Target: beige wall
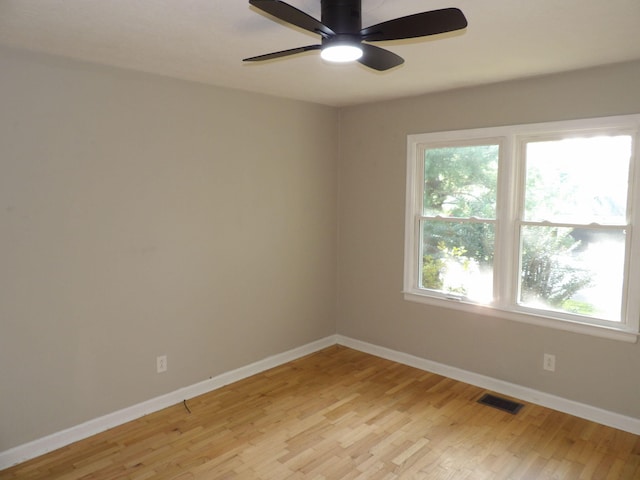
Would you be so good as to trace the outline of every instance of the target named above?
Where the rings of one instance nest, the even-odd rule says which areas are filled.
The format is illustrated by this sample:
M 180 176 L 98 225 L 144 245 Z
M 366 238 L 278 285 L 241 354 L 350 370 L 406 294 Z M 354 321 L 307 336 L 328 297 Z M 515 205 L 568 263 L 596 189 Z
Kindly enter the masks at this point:
M 640 346 L 440 309 L 403 301 L 402 286 L 406 135 L 412 133 L 640 112 L 640 62 L 339 110 L 0 49 L 0 451 L 194 383 L 337 332 L 372 343 L 640 418 Z M 540 369 L 543 351 L 557 354 L 557 371 L 552 375 Z M 155 357 L 167 353 L 170 370 L 162 375 L 155 374 Z
M 599 407 L 636 418 L 640 417 L 640 344 L 629 344 L 423 305 L 404 301 L 402 297 L 406 145 L 406 134 L 633 113 L 640 113 L 640 62 L 573 73 L 468 89 L 344 109 L 341 113 L 341 162 L 339 172 L 339 238 L 338 333 L 375 344 Z M 556 353 L 557 359 L 556 373 L 542 371 L 543 352 Z
M 337 113 L 335 109 L 3 50 L 0 54 L 0 441 L 1 451 L 335 333 Z M 168 372 L 157 375 L 155 361 L 157 355 L 168 354 Z

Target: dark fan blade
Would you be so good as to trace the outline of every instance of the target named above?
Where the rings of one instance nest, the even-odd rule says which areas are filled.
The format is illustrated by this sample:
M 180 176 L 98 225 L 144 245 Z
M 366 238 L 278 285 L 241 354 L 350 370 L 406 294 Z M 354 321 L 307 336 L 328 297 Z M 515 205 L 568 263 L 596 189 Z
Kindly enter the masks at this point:
M 260 61 L 273 59 L 296 54 L 301 53 L 308 51 L 321 49 L 321 45 L 312 45 L 276 52 L 243 59 L 243 61 Z
M 467 21 L 463 13 L 458 8 L 447 8 L 445 9 L 435 10 L 402 17 L 365 28 L 361 30 L 362 39 L 368 41 L 377 41 L 394 40 L 426 36 L 453 31 L 465 28 L 467 25 Z
M 311 32 L 320 34 L 324 36 L 332 36 L 336 34 L 333 31 L 319 21 L 298 9 L 284 2 L 277 0 L 249 0 L 250 4 L 259 9 L 277 18 Z
M 387 50 L 371 45 L 362 43 L 361 46 L 363 50 L 363 56 L 357 61 L 366 66 L 379 71 L 385 71 L 401 64 L 404 62 L 403 58 Z

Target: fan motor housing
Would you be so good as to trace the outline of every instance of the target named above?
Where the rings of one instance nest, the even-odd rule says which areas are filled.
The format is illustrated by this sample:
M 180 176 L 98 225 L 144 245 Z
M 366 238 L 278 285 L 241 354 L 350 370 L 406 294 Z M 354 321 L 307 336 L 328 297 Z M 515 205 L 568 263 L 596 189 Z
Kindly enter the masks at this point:
M 361 7 L 361 0 L 321 0 L 321 19 L 322 23 L 330 28 L 338 34 L 358 34 L 362 28 Z

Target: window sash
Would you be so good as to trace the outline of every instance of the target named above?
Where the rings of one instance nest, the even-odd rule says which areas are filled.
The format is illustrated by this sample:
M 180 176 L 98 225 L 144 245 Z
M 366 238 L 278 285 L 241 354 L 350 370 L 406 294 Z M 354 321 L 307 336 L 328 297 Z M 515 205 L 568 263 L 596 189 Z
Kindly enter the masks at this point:
M 634 208 L 638 200 L 638 172 L 634 165 L 638 160 L 637 132 L 640 126 L 640 115 L 571 121 L 413 135 L 408 136 L 406 230 L 405 243 L 405 274 L 404 289 L 405 299 L 558 328 L 635 342 L 638 331 L 640 301 L 628 293 L 640 291 L 640 240 L 632 234 L 632 226 L 638 222 L 638 208 Z M 496 219 L 455 218 L 451 221 L 492 222 L 495 226 L 494 281 L 494 298 L 490 305 L 482 305 L 429 290 L 419 288 L 420 282 L 422 223 L 431 220 L 448 220 L 444 217 L 422 215 L 424 153 L 426 149 L 448 146 L 500 144 Z M 614 225 L 580 224 L 524 221 L 525 170 L 524 153 L 527 142 L 552 140 L 570 136 L 588 136 L 597 134 L 608 135 L 632 135 L 632 160 L 630 166 L 627 223 Z M 622 322 L 559 312 L 551 312 L 518 304 L 520 266 L 520 229 L 524 226 L 560 226 L 590 228 L 613 231 L 626 230 L 625 259 L 625 284 L 622 294 Z

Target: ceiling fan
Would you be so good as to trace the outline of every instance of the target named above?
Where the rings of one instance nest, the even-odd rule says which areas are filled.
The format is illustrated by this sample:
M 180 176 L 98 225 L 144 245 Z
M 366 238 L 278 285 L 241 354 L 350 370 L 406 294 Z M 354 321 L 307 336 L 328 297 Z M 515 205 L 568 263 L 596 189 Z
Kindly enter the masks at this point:
M 321 57 L 327 61 L 341 62 L 356 61 L 370 68 L 380 71 L 388 70 L 403 63 L 403 58 L 389 51 L 364 42 L 386 41 L 428 36 L 463 29 L 467 26 L 467 21 L 463 13 L 458 8 L 446 8 L 419 13 L 390 20 L 362 29 L 361 8 L 361 0 L 321 0 L 321 22 L 302 11 L 280 0 L 248 0 L 251 5 L 281 20 L 321 36 L 321 44 L 300 47 L 252 57 L 242 60 L 250 62 L 269 60 L 314 50 L 321 50 Z

